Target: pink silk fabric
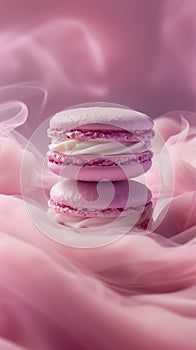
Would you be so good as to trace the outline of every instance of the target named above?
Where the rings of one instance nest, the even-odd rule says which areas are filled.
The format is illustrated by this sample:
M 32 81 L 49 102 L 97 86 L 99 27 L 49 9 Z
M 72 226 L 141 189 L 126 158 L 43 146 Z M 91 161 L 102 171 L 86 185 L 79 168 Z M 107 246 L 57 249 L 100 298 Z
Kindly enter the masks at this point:
M 121 2 L 93 1 L 50 1 L 1 0 L 0 5 L 0 228 L 0 350 L 120 350 L 196 350 L 196 191 L 196 83 L 195 16 L 196 4 L 194 0 L 142 1 L 126 1 Z M 116 242 L 101 248 L 81 249 L 59 244 L 45 236 L 33 223 L 25 207 L 21 191 L 20 177 L 22 160 L 26 156 L 26 182 L 22 185 L 28 190 L 33 182 L 38 191 L 43 185 L 47 194 L 56 178 L 46 170 L 43 181 L 38 171 L 33 178 L 36 159 L 44 157 L 33 143 L 25 150 L 28 139 L 44 120 L 58 110 L 75 104 L 102 100 L 122 104 L 148 113 L 154 117 L 156 130 L 163 139 L 171 161 L 173 174 L 172 195 L 170 191 L 171 181 L 163 158 L 157 167 L 155 163 L 146 175 L 147 184 L 156 197 L 159 192 L 159 173 L 164 174 L 162 192 L 164 200 L 170 202 L 169 209 L 161 220 L 161 208 L 156 219 L 160 221 L 155 231 L 141 234 L 134 230 Z
M 194 155 L 196 147 L 196 127 L 188 122 L 191 115 L 184 113 L 184 119 L 177 118 L 182 112 L 161 117 L 155 120 L 156 129 L 164 138 L 172 163 L 174 175 L 173 192 L 172 198 L 167 191 L 170 179 L 165 178 L 165 198 L 171 200 L 169 210 L 154 232 L 140 235 L 133 230 L 118 241 L 104 247 L 89 249 L 80 249 L 59 244 L 51 240 L 36 228 L 27 212 L 21 197 L 20 179 L 20 168 L 25 151 L 28 160 L 26 172 L 27 182 L 25 186 L 31 186 L 31 174 L 33 170 L 35 153 L 25 150 L 21 145 L 24 138 L 13 130 L 13 126 L 25 119 L 26 110 L 21 108 L 21 114 L 8 122 L 2 121 L 0 130 L 5 132 L 0 139 L 0 162 L 1 166 L 0 189 L 0 238 L 0 339 L 1 349 L 110 349 L 158 349 L 196 349 L 196 304 L 195 300 L 196 286 L 196 257 L 195 253 L 196 233 L 196 164 Z M 157 169 L 153 166 L 146 176 L 148 185 L 156 196 L 158 190 Z M 54 181 L 54 177 L 46 173 L 44 186 L 47 190 Z M 40 186 L 40 180 L 37 176 L 35 185 Z

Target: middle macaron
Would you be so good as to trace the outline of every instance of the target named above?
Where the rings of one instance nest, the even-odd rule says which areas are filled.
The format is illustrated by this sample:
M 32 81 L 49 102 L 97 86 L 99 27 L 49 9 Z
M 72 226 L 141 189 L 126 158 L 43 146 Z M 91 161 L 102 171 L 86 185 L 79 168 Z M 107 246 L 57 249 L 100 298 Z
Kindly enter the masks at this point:
M 108 180 L 113 181 L 136 177 L 147 171 L 150 167 L 152 163 L 151 139 L 154 135 L 153 126 L 153 121 L 145 114 L 132 110 L 124 108 L 104 107 L 83 107 L 63 111 L 56 114 L 51 120 L 48 135 L 52 139 L 47 156 L 49 169 L 60 176 L 77 180 L 88 181 L 93 181 Z

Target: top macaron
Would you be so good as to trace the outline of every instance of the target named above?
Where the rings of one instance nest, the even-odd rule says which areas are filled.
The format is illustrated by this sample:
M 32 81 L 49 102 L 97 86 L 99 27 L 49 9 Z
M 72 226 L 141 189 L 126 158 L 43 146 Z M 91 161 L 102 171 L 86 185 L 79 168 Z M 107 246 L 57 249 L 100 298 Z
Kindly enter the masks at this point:
M 80 107 L 62 111 L 54 115 L 50 121 L 50 127 L 48 130 L 48 135 L 52 140 L 47 155 L 49 168 L 54 172 L 68 178 L 89 181 L 97 181 L 105 179 L 114 181 L 134 177 L 140 175 L 148 170 L 151 165 L 152 153 L 150 149 L 151 140 L 154 135 L 153 126 L 153 121 L 145 114 L 126 108 L 102 107 Z

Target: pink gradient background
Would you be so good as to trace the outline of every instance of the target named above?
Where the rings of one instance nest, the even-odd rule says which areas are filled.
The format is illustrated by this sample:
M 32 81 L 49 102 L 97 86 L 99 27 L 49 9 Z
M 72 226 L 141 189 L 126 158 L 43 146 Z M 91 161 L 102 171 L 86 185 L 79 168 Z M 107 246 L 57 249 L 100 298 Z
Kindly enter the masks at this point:
M 123 104 L 138 110 L 142 110 L 154 117 L 172 110 L 196 110 L 196 70 L 195 66 L 196 46 L 195 36 L 196 30 L 194 16 L 196 4 L 194 0 L 183 1 L 179 0 L 153 0 L 93 1 L 84 0 L 74 1 L 34 1 L 18 0 L 12 1 L 0 0 L 0 28 L 1 32 L 0 39 L 0 86 L 23 81 L 27 82 L 32 81 L 38 83 L 49 92 L 49 99 L 46 110 L 42 117 L 51 115 L 54 111 L 80 103 L 95 101 L 108 101 Z M 34 115 L 29 122 L 31 128 L 38 125 L 40 121 Z
M 196 162 L 195 158 L 196 142 L 196 2 L 192 0 L 147 0 L 98 1 L 82 0 L 63 1 L 0 0 L 0 233 L 0 350 L 89 350 L 120 350 L 196 350 L 196 256 L 195 252 L 196 232 Z M 170 180 L 162 162 L 160 170 L 165 172 L 164 198 L 171 200 L 170 209 L 155 233 L 139 235 L 134 231 L 116 243 L 103 248 L 84 250 L 59 245 L 46 237 L 34 226 L 26 211 L 21 197 L 20 170 L 26 139 L 14 130 L 19 124 L 18 130 L 27 138 L 39 127 L 40 123 L 57 111 L 73 105 L 93 101 L 105 101 L 122 104 L 147 113 L 155 119 L 155 125 L 164 139 L 173 164 L 174 174 L 174 192 L 171 199 L 169 195 Z M 27 156 L 27 188 L 32 186 L 31 176 L 37 154 L 33 149 Z M 157 170 L 153 166 L 147 175 L 148 183 L 154 193 L 158 193 Z M 20 113 L 5 111 L 5 102 L 11 106 L 11 100 L 17 106 L 23 106 Z M 44 185 L 47 191 L 54 179 L 47 173 Z M 39 173 L 33 184 L 40 188 Z M 26 102 L 28 110 L 21 103 Z M 181 115 L 187 120 L 182 122 Z

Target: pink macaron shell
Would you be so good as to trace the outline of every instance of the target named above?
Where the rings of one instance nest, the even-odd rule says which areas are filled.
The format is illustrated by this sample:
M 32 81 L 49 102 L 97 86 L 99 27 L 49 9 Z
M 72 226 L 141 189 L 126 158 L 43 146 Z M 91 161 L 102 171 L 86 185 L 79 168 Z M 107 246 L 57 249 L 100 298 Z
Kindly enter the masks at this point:
M 61 177 L 77 180 L 84 181 L 98 181 L 105 180 L 114 181 L 125 180 L 128 178 L 133 178 L 141 175 L 149 170 L 152 164 L 151 159 L 142 164 L 139 164 L 133 161 L 133 164 L 120 166 L 106 166 L 102 167 L 98 166 L 88 166 L 64 165 L 60 165 L 52 162 L 48 162 L 48 166 L 51 171 Z
M 147 211 L 148 206 L 150 203 L 143 206 L 141 206 L 137 208 L 122 208 L 121 210 L 117 209 L 110 209 L 112 208 L 102 210 L 98 209 L 77 208 L 73 208 L 67 207 L 62 208 L 62 206 L 50 200 L 49 203 L 49 208 L 58 213 L 62 215 L 65 215 L 84 218 L 86 217 L 97 218 L 109 218 L 126 217 L 130 216 L 135 217 L 137 217 L 137 222 L 141 216 Z
M 72 178 L 75 180 L 90 181 L 99 181 L 103 179 L 107 179 L 112 181 L 119 180 L 124 180 L 138 176 L 144 173 L 151 167 L 152 161 L 152 151 L 147 151 L 145 152 L 136 154 L 124 155 L 113 156 L 95 157 L 87 155 L 74 155 L 76 156 L 69 155 L 65 156 L 58 153 L 52 152 L 47 153 L 48 162 L 48 166 L 50 170 L 61 177 Z
M 124 129 L 129 131 L 146 130 L 152 129 L 154 124 L 152 120 L 146 114 L 126 108 L 99 107 L 85 107 L 81 108 L 75 108 L 67 110 L 62 111 L 56 114 L 51 118 L 50 123 L 50 130 L 62 130 L 67 131 L 79 128 L 85 130 L 89 128 L 92 130 L 103 130 L 103 123 L 108 130 L 114 130 L 115 128 L 119 128 Z
M 129 208 L 136 209 L 140 207 L 145 205 L 150 202 L 152 195 L 150 190 L 143 184 L 133 180 L 120 181 L 108 182 L 91 182 L 75 181 L 71 179 L 67 179 L 63 181 L 56 184 L 51 188 L 50 195 L 50 199 L 55 202 L 62 205 L 62 204 L 76 209 L 93 210 L 97 210 L 101 211 L 104 209 L 110 209 L 114 210 L 119 209 L 125 209 Z

